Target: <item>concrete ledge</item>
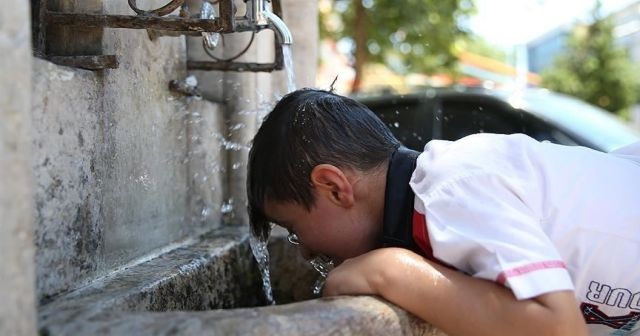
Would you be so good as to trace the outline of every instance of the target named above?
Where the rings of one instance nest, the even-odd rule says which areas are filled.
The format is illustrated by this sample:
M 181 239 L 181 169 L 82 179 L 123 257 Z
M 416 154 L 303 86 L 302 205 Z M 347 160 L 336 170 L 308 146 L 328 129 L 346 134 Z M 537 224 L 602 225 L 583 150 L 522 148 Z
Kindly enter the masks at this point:
M 410 335 L 441 336 L 441 332 L 392 305 L 372 297 L 339 297 L 330 299 L 318 299 L 278 306 L 194 312 L 165 312 L 129 314 L 125 313 L 106 313 L 97 315 L 85 320 L 75 320 L 64 326 L 56 326 L 48 329 L 48 334 L 59 335 L 219 335 Z
M 289 304 L 257 307 L 264 304 L 260 278 L 249 248 L 247 233 L 240 229 L 230 228 L 214 232 L 189 245 L 181 247 L 97 281 L 86 287 L 57 297 L 42 306 L 39 312 L 39 326 L 42 335 L 202 335 L 263 335 L 267 334 L 312 335 L 339 334 L 343 335 L 378 334 L 444 335 L 437 330 L 391 304 L 375 297 L 343 297 L 327 299 L 312 299 Z M 280 292 L 293 292 L 286 299 L 301 300 L 310 297 L 310 285 L 316 276 L 301 258 L 292 256 L 293 249 L 289 249 L 283 238 L 276 238 L 269 248 L 273 257 L 272 269 L 286 270 L 273 275 L 276 301 L 283 302 Z
M 59 296 L 42 305 L 39 311 L 39 321 L 41 326 L 65 324 L 80 317 L 87 318 L 101 312 L 116 311 L 136 312 L 141 311 L 200 310 L 261 305 L 261 288 L 254 285 L 260 282 L 259 274 L 254 262 L 250 258 L 247 234 L 236 230 L 219 230 L 191 244 L 177 248 L 147 261 L 114 273 L 98 280 L 83 288 Z

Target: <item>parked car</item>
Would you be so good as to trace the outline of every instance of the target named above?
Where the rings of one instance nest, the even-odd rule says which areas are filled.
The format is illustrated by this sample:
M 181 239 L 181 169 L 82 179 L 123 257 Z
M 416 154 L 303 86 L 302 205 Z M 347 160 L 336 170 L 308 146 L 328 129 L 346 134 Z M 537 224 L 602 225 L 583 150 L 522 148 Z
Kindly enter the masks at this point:
M 386 94 L 375 96 L 360 96 L 355 98 L 369 107 L 388 125 L 399 140 L 407 147 L 421 151 L 430 139 L 456 140 L 472 133 L 524 133 L 540 141 L 546 141 L 566 145 L 580 145 L 606 152 L 640 140 L 640 134 L 606 111 L 575 98 L 542 89 L 527 89 L 520 92 L 474 88 L 430 88 L 418 93 L 402 95 Z

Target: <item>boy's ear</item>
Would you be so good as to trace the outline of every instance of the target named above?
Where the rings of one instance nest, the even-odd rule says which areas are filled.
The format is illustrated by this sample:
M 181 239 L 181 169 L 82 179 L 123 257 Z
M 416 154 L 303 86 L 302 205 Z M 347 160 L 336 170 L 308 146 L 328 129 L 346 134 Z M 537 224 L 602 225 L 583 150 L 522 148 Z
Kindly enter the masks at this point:
M 342 207 L 349 207 L 353 205 L 354 201 L 354 193 L 352 185 L 342 170 L 330 164 L 321 164 L 314 167 L 311 173 L 311 181 L 313 185 L 318 191 L 321 197 L 327 197 L 335 204 Z

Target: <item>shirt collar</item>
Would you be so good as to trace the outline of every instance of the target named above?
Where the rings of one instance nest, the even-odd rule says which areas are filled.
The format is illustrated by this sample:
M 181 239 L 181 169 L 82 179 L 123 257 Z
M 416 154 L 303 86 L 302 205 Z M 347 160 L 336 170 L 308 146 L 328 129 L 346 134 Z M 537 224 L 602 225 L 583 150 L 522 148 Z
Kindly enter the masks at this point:
M 419 250 L 413 239 L 412 222 L 412 218 L 414 210 L 414 199 L 415 195 L 409 185 L 410 179 L 416 167 L 417 156 L 421 153 L 409 149 L 405 147 L 399 147 L 391 156 L 387 173 L 384 208 L 383 226 L 382 245 L 386 247 L 402 247 L 414 250 Z

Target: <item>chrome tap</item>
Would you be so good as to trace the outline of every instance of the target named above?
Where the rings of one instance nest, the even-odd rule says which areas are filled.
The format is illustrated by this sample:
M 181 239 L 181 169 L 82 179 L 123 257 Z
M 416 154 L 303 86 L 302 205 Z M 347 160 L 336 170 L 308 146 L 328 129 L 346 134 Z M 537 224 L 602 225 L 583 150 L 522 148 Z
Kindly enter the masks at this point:
M 269 22 L 263 13 L 265 11 L 271 9 L 266 7 L 271 7 L 270 0 L 245 0 L 247 10 L 246 13 L 247 18 L 256 28 L 260 28 L 268 26 Z
M 258 30 L 268 27 L 274 31 L 280 44 L 292 44 L 293 41 L 291 33 L 289 29 L 282 19 L 273 13 L 271 6 L 271 0 L 245 0 L 247 8 L 247 18 L 257 31 Z
M 262 14 L 268 19 L 270 28 L 274 31 L 278 40 L 280 44 L 284 44 L 289 45 L 293 43 L 292 35 L 289 29 L 285 23 L 276 15 L 272 12 L 268 10 L 264 10 Z

